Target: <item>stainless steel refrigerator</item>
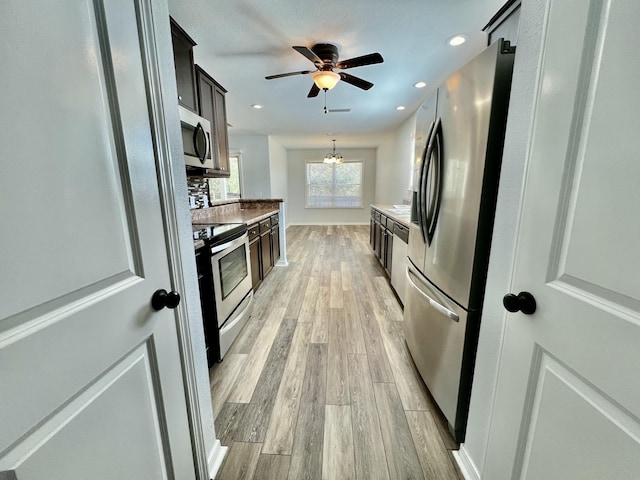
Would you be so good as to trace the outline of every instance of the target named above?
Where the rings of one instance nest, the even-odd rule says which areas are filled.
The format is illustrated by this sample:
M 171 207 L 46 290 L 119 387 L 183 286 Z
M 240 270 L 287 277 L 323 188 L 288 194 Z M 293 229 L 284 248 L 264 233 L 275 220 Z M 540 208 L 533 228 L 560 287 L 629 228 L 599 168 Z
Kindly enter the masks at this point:
M 408 252 L 407 285 L 404 315 L 404 326 L 407 345 L 424 382 L 449 423 L 449 429 L 456 441 L 462 442 L 464 438 L 478 338 L 498 186 L 515 48 L 499 39 L 450 77 L 419 109 L 416 119 L 413 195 Z

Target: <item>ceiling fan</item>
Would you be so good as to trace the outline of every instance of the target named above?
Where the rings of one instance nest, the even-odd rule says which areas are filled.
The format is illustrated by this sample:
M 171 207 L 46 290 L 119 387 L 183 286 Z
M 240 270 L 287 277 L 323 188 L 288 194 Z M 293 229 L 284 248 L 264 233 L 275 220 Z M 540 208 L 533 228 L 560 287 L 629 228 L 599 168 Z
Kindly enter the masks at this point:
M 337 46 L 325 43 L 314 44 L 311 48 L 303 46 L 293 46 L 294 49 L 314 63 L 316 70 L 305 70 L 266 76 L 267 80 L 297 75 L 312 74 L 314 83 L 306 97 L 316 97 L 321 89 L 326 91 L 331 89 L 341 80 L 364 90 L 368 90 L 373 87 L 373 83 L 367 81 L 344 72 L 334 72 L 334 69 L 344 70 L 356 67 L 381 63 L 384 61 L 382 56 L 378 53 L 373 53 L 357 57 L 342 61 L 338 61 L 339 58 Z

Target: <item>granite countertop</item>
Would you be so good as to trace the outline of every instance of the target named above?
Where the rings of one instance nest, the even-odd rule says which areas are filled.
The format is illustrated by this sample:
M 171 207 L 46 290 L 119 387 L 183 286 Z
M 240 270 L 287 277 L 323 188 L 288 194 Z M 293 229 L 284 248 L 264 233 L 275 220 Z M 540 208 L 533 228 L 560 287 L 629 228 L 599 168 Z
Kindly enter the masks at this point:
M 273 215 L 279 212 L 279 208 L 253 208 L 251 209 L 245 209 L 237 211 L 225 213 L 221 213 L 211 217 L 207 217 L 206 219 L 198 220 L 198 223 L 203 223 L 207 221 L 222 223 L 245 223 L 248 225 L 256 223 Z
M 379 211 L 388 217 L 392 218 L 395 221 L 409 228 L 410 224 L 410 206 L 405 206 L 409 208 L 396 208 L 392 205 L 381 205 L 371 205 L 371 207 Z
M 279 213 L 279 203 L 283 201 L 279 199 L 269 200 L 258 199 L 256 200 L 243 200 L 242 205 L 249 208 L 239 208 L 240 203 L 236 200 L 227 202 L 218 202 L 213 207 L 197 211 L 195 217 L 192 213 L 192 222 L 195 226 L 196 224 L 217 223 L 245 223 L 249 225 L 259 222 L 275 214 Z M 205 246 L 205 242 L 199 239 L 194 241 L 194 249 L 197 250 Z

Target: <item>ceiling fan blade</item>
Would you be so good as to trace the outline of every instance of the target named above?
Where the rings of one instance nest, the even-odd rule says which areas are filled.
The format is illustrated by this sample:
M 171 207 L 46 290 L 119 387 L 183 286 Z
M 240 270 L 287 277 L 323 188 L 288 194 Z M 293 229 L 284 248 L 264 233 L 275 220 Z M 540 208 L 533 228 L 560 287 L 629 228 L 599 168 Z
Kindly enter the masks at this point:
M 304 56 L 312 62 L 317 65 L 323 65 L 324 63 L 314 52 L 307 47 L 305 46 L 293 46 L 292 48 L 294 49 Z
M 316 97 L 318 94 L 320 90 L 318 86 L 314 83 L 311 88 L 307 96 L 309 98 Z
M 343 69 L 347 69 L 361 66 L 374 64 L 383 63 L 383 57 L 378 53 L 372 53 L 370 54 L 353 58 L 347 60 L 341 61 L 336 64 L 336 68 Z
M 268 80 L 273 79 L 285 77 L 297 75 L 308 74 L 312 73 L 315 71 L 306 70 L 304 71 L 300 71 L 285 73 L 267 76 L 264 77 Z
M 364 90 L 368 90 L 374 86 L 374 84 L 355 76 L 342 72 L 338 73 L 344 82 L 348 83 Z

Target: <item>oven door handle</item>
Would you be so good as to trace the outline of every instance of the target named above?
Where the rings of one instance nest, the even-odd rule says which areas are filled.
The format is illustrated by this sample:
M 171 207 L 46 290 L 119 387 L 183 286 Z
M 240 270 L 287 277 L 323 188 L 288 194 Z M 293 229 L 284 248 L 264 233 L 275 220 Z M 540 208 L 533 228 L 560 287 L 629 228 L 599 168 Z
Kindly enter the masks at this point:
M 245 303 L 244 308 L 240 311 L 236 312 L 232 312 L 232 314 L 236 314 L 234 319 L 230 321 L 226 321 L 220 328 L 220 334 L 224 333 L 234 327 L 238 322 L 242 321 L 244 316 L 248 309 L 252 308 L 253 297 L 253 293 L 252 292 L 241 302 L 239 306 Z M 246 300 L 250 295 L 249 301 Z
M 218 245 L 211 248 L 211 254 L 214 255 L 236 245 L 242 244 L 247 237 L 247 233 L 245 233 L 240 237 L 236 238 L 230 241 L 223 244 Z

